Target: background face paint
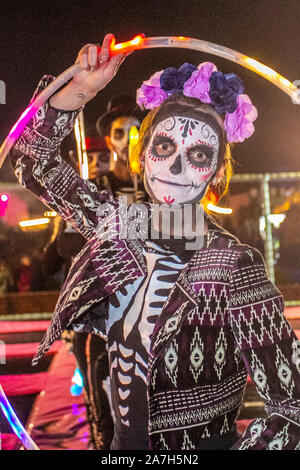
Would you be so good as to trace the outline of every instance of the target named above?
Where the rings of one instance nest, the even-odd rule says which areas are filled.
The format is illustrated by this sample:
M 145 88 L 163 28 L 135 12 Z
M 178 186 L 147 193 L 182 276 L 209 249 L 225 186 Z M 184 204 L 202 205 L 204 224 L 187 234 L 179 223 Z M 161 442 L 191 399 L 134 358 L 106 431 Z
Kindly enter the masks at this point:
M 139 120 L 134 117 L 128 117 L 124 116 L 114 120 L 111 127 L 110 136 L 110 142 L 113 149 L 117 154 L 119 161 L 127 165 L 128 156 L 129 142 L 129 132 L 131 127 L 135 126 L 139 128 L 140 124 Z
M 110 154 L 109 149 L 101 149 L 103 150 L 88 151 L 87 153 L 88 159 L 89 179 L 93 179 L 103 174 L 105 174 L 109 172 L 110 166 Z
M 202 196 L 217 168 L 219 147 L 219 138 L 217 134 L 209 124 L 191 117 L 182 116 L 171 116 L 157 124 L 145 153 L 145 183 L 147 190 L 156 202 L 169 203 L 186 203 L 198 201 Z

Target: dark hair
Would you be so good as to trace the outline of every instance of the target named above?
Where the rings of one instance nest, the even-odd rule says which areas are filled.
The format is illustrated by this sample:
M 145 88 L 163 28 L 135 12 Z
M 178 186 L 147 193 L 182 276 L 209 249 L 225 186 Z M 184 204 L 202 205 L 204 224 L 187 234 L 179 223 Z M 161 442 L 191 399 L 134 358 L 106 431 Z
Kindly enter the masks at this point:
M 210 202 L 215 203 L 227 193 L 231 177 L 233 173 L 233 160 L 231 154 L 231 146 L 227 141 L 225 132 L 223 126 L 220 122 L 221 116 L 218 115 L 211 105 L 202 103 L 196 98 L 187 97 L 181 94 L 175 94 L 171 96 L 159 106 L 149 112 L 141 124 L 138 144 L 137 144 L 132 153 L 132 157 L 130 163 L 139 168 L 139 173 L 143 174 L 143 169 L 140 164 L 140 158 L 144 156 L 145 151 L 150 141 L 153 132 L 157 124 L 168 116 L 173 115 L 180 115 L 195 116 L 208 122 L 218 135 L 220 143 L 218 159 L 218 164 L 216 172 L 219 178 L 218 184 L 214 185 L 210 183 L 207 189 L 206 193 L 201 202 L 205 207 Z

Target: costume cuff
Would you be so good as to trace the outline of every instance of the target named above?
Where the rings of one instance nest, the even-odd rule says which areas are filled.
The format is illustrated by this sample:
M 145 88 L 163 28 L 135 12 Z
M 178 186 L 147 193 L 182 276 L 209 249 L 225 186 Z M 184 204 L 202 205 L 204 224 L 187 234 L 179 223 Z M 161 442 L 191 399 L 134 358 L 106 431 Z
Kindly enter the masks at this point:
M 75 111 L 69 111 L 54 109 L 47 100 L 44 104 L 36 113 L 25 128 L 15 145 L 16 150 L 20 150 L 24 145 L 24 141 L 34 148 L 39 147 L 43 147 L 44 150 L 48 149 L 52 151 L 58 149 L 62 141 L 73 129 L 76 117 L 82 108 Z M 39 83 L 31 101 L 31 103 L 42 90 L 54 80 L 54 76 L 44 76 Z

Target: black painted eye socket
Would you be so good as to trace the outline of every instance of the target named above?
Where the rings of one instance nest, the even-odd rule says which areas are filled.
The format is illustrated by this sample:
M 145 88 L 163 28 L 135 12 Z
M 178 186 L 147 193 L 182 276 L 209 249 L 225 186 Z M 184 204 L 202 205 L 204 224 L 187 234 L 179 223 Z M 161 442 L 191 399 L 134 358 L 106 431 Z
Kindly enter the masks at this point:
M 175 152 L 177 147 L 173 140 L 171 138 L 164 136 L 156 136 L 153 141 L 151 152 L 157 158 L 167 158 L 171 156 Z
M 114 128 L 113 134 L 113 138 L 117 140 L 121 140 L 124 136 L 125 135 L 125 131 L 124 130 L 120 128 L 116 128 L 115 130 Z
M 201 145 L 190 148 L 187 153 L 187 157 L 191 164 L 198 167 L 209 167 L 211 164 L 214 153 L 213 149 L 210 147 L 204 145 Z

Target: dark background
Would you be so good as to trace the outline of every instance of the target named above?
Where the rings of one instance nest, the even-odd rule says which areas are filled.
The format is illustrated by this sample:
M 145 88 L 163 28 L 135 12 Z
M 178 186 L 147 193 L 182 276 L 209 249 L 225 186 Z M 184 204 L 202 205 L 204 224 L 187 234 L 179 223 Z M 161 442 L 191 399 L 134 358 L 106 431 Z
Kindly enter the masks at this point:
M 300 0 L 236 0 L 130 1 L 34 1 L 12 1 L 8 2 L 1 0 L 0 19 L 1 24 L 0 47 L 1 58 L 0 79 L 5 81 L 7 92 L 6 105 L 1 105 L 0 128 L 0 137 L 2 141 L 27 104 L 41 76 L 48 74 L 57 75 L 73 63 L 78 51 L 84 44 L 101 42 L 106 33 L 113 32 L 118 42 L 130 39 L 138 33 L 144 33 L 147 37 L 156 36 L 180 35 L 206 40 L 229 47 L 252 57 L 273 68 L 291 81 L 300 79 Z M 204 61 L 213 61 L 222 72 L 236 72 L 244 81 L 247 93 L 258 109 L 259 116 L 255 124 L 256 132 L 251 138 L 234 148 L 233 155 L 237 163 L 235 172 L 300 171 L 300 107 L 291 103 L 291 99 L 280 90 L 258 75 L 231 62 L 199 52 L 179 49 L 154 49 L 135 52 L 128 58 L 113 81 L 91 102 L 86 106 L 85 117 L 87 127 L 94 123 L 97 117 L 105 111 L 107 102 L 112 95 L 128 93 L 135 94 L 136 89 L 155 72 L 169 66 L 179 66 L 186 61 L 197 65 Z M 14 180 L 7 162 L 0 174 L 0 181 Z

